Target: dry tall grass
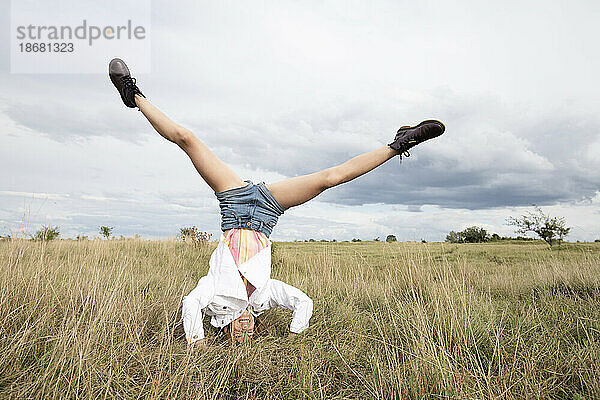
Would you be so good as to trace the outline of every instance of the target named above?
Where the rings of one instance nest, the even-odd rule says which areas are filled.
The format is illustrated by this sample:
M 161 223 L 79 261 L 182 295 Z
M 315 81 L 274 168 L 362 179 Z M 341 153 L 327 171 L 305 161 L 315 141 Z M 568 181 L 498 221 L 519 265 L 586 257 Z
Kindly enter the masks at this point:
M 265 315 L 270 329 L 251 344 L 232 348 L 214 339 L 202 353 L 188 350 L 180 324 L 180 302 L 205 272 L 212 247 L 198 249 L 178 242 L 98 241 L 58 241 L 47 243 L 23 241 L 0 242 L 0 397 L 5 398 L 342 398 L 600 398 L 600 245 L 566 245 L 560 250 L 549 250 L 539 243 L 467 245 L 384 243 L 274 243 L 273 276 L 301 288 L 316 301 L 311 327 L 295 340 L 285 337 L 291 314 L 277 310 Z

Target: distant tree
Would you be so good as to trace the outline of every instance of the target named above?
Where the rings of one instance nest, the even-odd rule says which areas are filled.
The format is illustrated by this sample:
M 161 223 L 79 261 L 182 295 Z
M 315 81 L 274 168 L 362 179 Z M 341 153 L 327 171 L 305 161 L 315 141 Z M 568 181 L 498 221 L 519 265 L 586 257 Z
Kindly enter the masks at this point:
M 386 237 L 386 242 L 396 242 L 397 240 L 396 236 L 391 234 Z
M 48 241 L 53 240 L 59 237 L 60 233 L 59 232 L 59 227 L 57 226 L 53 227 L 45 225 L 38 230 L 32 238 L 37 241 Z
M 310 240 L 309 238 L 309 242 L 316 242 L 316 240 L 311 238 Z
M 490 238 L 491 241 L 499 241 L 503 239 L 503 238 L 498 235 L 497 233 L 493 233 Z
M 525 234 L 529 232 L 533 232 L 551 246 L 557 243 L 560 244 L 565 236 L 569 233 L 571 228 L 565 226 L 566 224 L 564 217 L 552 217 L 544 213 L 539 206 L 534 205 L 534 210 L 527 213 L 518 218 L 510 217 L 507 220 L 508 225 L 516 226 L 516 233 L 520 233 Z
M 445 241 L 447 242 L 454 243 L 464 243 L 464 239 L 460 232 L 451 231 L 446 237 Z
M 475 226 L 473 226 L 459 232 L 451 231 L 446 237 L 446 241 L 452 243 L 482 243 L 491 240 L 485 229 Z
M 421 239 L 421 243 L 426 243 L 428 242 L 424 239 Z
M 87 238 L 89 237 L 85 235 L 81 235 L 79 233 L 76 237 L 76 240 L 81 241 L 89 239 Z
M 107 239 L 110 237 L 114 228 L 115 227 L 101 226 L 99 228 L 99 233 Z
M 462 231 L 463 236 L 466 243 L 481 243 L 489 241 L 489 237 L 486 230 L 482 228 L 476 226 L 472 226 Z
M 380 237 L 377 237 L 373 239 L 373 241 L 378 242 L 380 241 Z
M 353 238 L 352 241 L 353 242 L 361 242 L 361 239 L 357 238 Z
M 600 242 L 600 239 L 595 239 L 594 243 L 595 242 Z
M 336 239 L 332 239 L 331 242 L 337 242 L 337 240 Z

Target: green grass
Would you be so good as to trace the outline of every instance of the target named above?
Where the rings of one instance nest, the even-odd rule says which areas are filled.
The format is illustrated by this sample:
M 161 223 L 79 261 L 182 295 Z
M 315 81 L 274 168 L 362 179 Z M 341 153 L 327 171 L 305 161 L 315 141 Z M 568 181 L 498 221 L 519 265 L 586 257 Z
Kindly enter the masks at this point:
M 402 243 L 275 243 L 273 247 L 273 276 L 300 288 L 314 300 L 314 313 L 309 330 L 293 340 L 286 337 L 291 312 L 276 309 L 264 315 L 270 329 L 251 344 L 233 347 L 219 342 L 208 325 L 209 343 L 205 352 L 191 351 L 186 344 L 180 322 L 181 300 L 205 273 L 213 246 L 198 249 L 178 242 L 108 241 L 57 241 L 46 243 L 13 240 L 0 242 L 0 398 L 299 398 L 306 399 L 377 398 L 447 398 L 508 399 L 519 398 L 600 399 L 600 244 L 568 244 L 551 250 L 539 242 L 482 244 Z

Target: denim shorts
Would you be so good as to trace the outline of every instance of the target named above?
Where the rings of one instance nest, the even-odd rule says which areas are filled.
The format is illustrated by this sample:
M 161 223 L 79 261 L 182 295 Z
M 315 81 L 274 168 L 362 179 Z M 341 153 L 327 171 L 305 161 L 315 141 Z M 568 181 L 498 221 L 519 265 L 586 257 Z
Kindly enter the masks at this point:
M 246 186 L 235 188 L 220 192 L 215 192 L 221 211 L 221 227 L 222 231 L 234 228 L 241 228 L 252 229 L 264 233 L 268 238 L 277 222 L 279 216 L 283 214 L 286 209 L 279 203 L 267 188 L 264 182 L 255 184 L 249 180 L 245 180 Z

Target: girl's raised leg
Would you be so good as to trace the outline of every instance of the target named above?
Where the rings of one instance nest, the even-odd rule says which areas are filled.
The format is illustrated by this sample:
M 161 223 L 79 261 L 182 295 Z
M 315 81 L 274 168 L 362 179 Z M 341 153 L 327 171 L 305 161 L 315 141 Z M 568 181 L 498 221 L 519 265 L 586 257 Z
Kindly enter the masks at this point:
M 135 94 L 135 102 L 137 106 L 159 134 L 168 140 L 178 145 L 188 155 L 196 169 L 208 185 L 216 192 L 218 192 L 246 185 L 246 183 L 227 165 L 222 161 L 199 139 L 189 130 L 177 124 L 171 120 L 164 114 L 150 103 L 145 97 Z
M 400 153 L 385 145 L 384 147 L 359 155 L 349 160 L 344 163 L 312 174 L 295 177 L 271 184 L 267 185 L 267 187 L 280 204 L 287 209 L 288 208 L 302 204 L 315 197 L 327 189 L 349 181 L 370 171 L 387 161 Z

